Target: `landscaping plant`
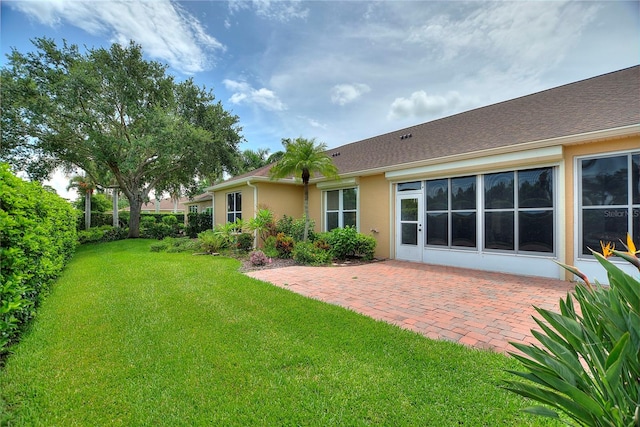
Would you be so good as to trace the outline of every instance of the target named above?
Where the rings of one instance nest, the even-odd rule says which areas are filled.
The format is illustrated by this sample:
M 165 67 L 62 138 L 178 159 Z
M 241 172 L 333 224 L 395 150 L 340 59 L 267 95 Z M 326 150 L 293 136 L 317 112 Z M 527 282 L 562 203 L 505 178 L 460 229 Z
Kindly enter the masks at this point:
M 340 260 L 344 260 L 350 257 L 361 257 L 366 260 L 373 260 L 376 245 L 376 241 L 373 237 L 358 233 L 355 227 L 345 226 L 347 227 L 334 229 L 326 235 L 326 239 L 330 246 L 334 257 Z
M 250 254 L 250 261 L 253 266 L 260 266 L 264 265 L 269 261 L 267 257 L 262 251 L 258 250 L 254 251 Z
M 257 232 L 263 244 L 264 244 L 267 238 L 272 235 L 275 235 L 275 227 L 276 225 L 274 220 L 273 213 L 268 209 L 260 209 L 257 213 L 255 217 L 250 219 L 248 224 L 249 230 Z
M 526 368 L 525 372 L 509 371 L 527 381 L 507 381 L 506 389 L 546 405 L 527 408 L 528 412 L 547 417 L 560 418 L 559 412 L 563 413 L 579 426 L 639 426 L 640 420 L 640 281 L 625 272 L 606 258 L 614 255 L 623 258 L 640 269 L 640 263 L 634 243 L 628 235 L 626 252 L 616 251 L 611 243 L 602 245 L 602 254 L 592 251 L 594 256 L 607 271 L 610 286 L 603 286 L 598 283 L 591 284 L 586 276 L 574 267 L 561 265 L 585 281 L 576 286 L 575 293 L 560 301 L 560 313 L 536 308 L 542 319 L 534 319 L 543 332 L 531 331 L 541 344 L 526 345 L 511 343 L 524 354 L 511 353 Z

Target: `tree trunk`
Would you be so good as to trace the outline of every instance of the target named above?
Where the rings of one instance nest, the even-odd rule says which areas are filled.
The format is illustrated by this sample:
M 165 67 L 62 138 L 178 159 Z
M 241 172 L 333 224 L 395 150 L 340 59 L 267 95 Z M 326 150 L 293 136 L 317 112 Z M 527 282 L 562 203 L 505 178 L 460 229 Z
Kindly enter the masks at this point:
M 303 241 L 307 241 L 309 229 L 309 210 L 308 189 L 308 183 L 304 183 L 304 206 L 305 224 L 303 237 Z
M 129 231 L 128 238 L 140 238 L 140 217 L 143 197 L 135 197 L 140 195 L 134 195 L 134 197 L 129 199 L 130 205 Z
M 86 192 L 85 195 L 85 230 L 89 230 L 91 226 L 91 192 Z

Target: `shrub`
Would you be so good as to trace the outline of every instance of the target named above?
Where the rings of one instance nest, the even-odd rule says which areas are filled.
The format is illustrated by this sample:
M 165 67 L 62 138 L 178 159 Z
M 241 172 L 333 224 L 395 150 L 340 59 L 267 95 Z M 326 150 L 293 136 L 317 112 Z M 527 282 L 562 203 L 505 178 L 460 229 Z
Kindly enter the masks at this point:
M 293 249 L 294 245 L 294 239 L 291 237 L 281 232 L 276 235 L 276 249 L 278 253 L 278 257 L 283 258 L 291 258 L 291 253 Z
M 276 249 L 277 241 L 276 236 L 269 236 L 265 241 L 263 247 L 263 251 L 267 257 L 271 258 L 275 258 L 279 256 L 279 254 L 277 248 Z
M 593 426 L 625 426 L 640 425 L 640 281 L 624 272 L 599 253 L 593 252 L 594 256 L 607 271 L 610 286 L 591 285 L 586 277 L 573 267 L 561 265 L 584 280 L 584 284 L 577 284 L 574 294 L 560 300 L 560 313 L 536 308 L 543 320 L 534 319 L 543 332 L 531 331 L 540 342 L 539 346 L 511 343 L 525 355 L 512 354 L 528 372 L 510 372 L 529 381 L 507 381 L 506 389 L 554 408 L 538 406 L 526 410 L 535 414 L 559 419 L 558 411 L 563 412 L 580 425 Z M 633 242 L 628 238 L 627 253 L 612 250 L 610 245 L 603 246 L 603 254 L 609 256 L 614 254 L 631 262 L 640 269 L 640 263 Z M 574 300 L 579 305 L 578 311 L 574 304 Z
M 258 250 L 254 251 L 250 254 L 250 261 L 253 266 L 259 266 L 264 265 L 268 262 L 268 258 L 267 257 L 262 251 Z
M 151 252 L 162 252 L 166 251 L 169 247 L 169 243 L 167 241 L 163 240 L 164 241 L 155 242 L 151 244 L 150 248 Z
M 188 224 L 185 230 L 186 234 L 190 237 L 193 238 L 197 237 L 198 233 L 208 230 L 213 229 L 213 219 L 211 213 L 188 213 Z
M 310 242 L 297 242 L 291 254 L 293 258 L 297 263 L 308 265 L 323 265 L 329 263 L 332 258 L 331 252 L 321 248 Z
M 198 241 L 200 249 L 205 252 L 210 253 L 217 253 L 224 249 L 228 248 L 229 243 L 224 234 L 219 233 L 213 230 L 208 230 L 198 234 Z
M 78 241 L 80 244 L 104 242 L 126 239 L 128 234 L 128 230 L 124 228 L 116 228 L 106 225 L 107 226 L 93 227 L 91 229 L 78 231 Z
M 276 233 L 283 233 L 293 238 L 294 242 L 303 241 L 305 221 L 304 217 L 297 219 L 284 215 L 281 219 L 279 219 L 276 225 Z M 315 239 L 315 231 L 314 233 L 315 221 L 310 218 L 309 224 L 308 239 L 312 241 Z
M 249 221 L 249 229 L 257 232 L 259 236 L 263 243 L 265 242 L 268 237 L 275 234 L 275 224 L 273 214 L 269 209 L 260 209 L 254 218 Z
M 4 354 L 10 344 L 18 339 L 19 334 L 35 315 L 40 302 L 47 293 L 52 282 L 58 276 L 72 256 L 77 245 L 76 212 L 69 203 L 57 195 L 42 188 L 40 184 L 33 182 L 26 182 L 13 175 L 6 164 L 1 164 L 0 169 L 0 355 Z
M 377 242 L 373 237 L 358 233 L 355 228 L 348 226 L 347 227 L 334 229 L 326 235 L 326 240 L 329 244 L 334 257 L 340 260 L 343 260 L 349 257 L 361 257 L 367 260 L 373 259 L 375 249 Z
M 243 252 L 247 252 L 253 249 L 254 241 L 254 236 L 249 233 L 241 233 L 236 236 L 237 244 L 237 249 Z
M 180 238 L 176 238 L 168 237 L 159 242 L 155 242 L 151 244 L 150 249 L 153 252 L 167 252 L 172 253 L 185 252 L 189 252 L 197 250 L 200 246 L 196 240 L 193 240 L 187 237 Z

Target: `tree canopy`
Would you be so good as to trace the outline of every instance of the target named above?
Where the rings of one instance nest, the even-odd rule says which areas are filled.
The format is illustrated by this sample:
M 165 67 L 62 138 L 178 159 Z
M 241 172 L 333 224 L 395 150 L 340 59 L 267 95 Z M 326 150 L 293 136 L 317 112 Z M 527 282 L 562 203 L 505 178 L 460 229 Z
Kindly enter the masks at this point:
M 196 189 L 198 179 L 214 180 L 225 172 L 235 173 L 239 143 L 243 140 L 237 116 L 228 113 L 210 91 L 196 85 L 191 78 L 180 83 L 167 73 L 166 65 L 144 59 L 141 47 L 132 41 L 127 47 L 115 43 L 109 48 L 89 49 L 82 54 L 77 46 L 64 44 L 59 48 L 52 39 L 40 38 L 33 41 L 36 51 L 25 54 L 13 50 L 1 72 L 1 91 L 3 103 L 1 159 L 26 172 L 34 179 L 44 179 L 57 167 L 80 168 L 104 187 L 116 182 L 131 205 L 130 237 L 139 237 L 139 215 L 142 204 L 151 191 L 170 191 L 177 187 Z
M 303 239 L 306 241 L 308 236 L 309 222 L 308 189 L 310 179 L 313 174 L 318 173 L 328 178 L 334 179 L 338 179 L 338 170 L 333 161 L 325 152 L 327 148 L 326 143 L 316 143 L 315 138 L 311 139 L 307 139 L 299 137 L 294 140 L 284 138 L 282 142 L 286 150 L 281 159 L 270 169 L 269 174 L 271 179 L 285 178 L 291 176 L 300 177 L 304 186 L 304 204 L 305 226 Z

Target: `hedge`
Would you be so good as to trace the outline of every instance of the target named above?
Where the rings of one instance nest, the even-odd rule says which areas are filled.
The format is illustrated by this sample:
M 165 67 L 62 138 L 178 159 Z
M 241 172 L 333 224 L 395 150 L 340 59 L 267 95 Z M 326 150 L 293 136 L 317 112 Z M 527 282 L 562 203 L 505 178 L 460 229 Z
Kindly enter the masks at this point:
M 76 226 L 77 212 L 70 204 L 56 194 L 43 189 L 39 183 L 23 181 L 12 174 L 7 164 L 0 164 L 0 357 L 7 352 L 8 346 L 17 340 L 19 334 L 34 316 L 39 304 L 53 282 L 73 255 L 77 242 Z
M 113 226 L 113 216 L 112 212 L 91 212 L 91 227 Z M 156 218 L 156 222 L 161 222 L 165 216 L 174 216 L 180 224 L 184 222 L 184 213 L 141 213 L 141 219 L 147 216 Z M 127 211 L 123 211 L 118 213 L 119 226 L 123 228 L 128 228 L 130 213 Z M 77 229 L 80 231 L 85 229 L 84 213 L 79 212 Z

